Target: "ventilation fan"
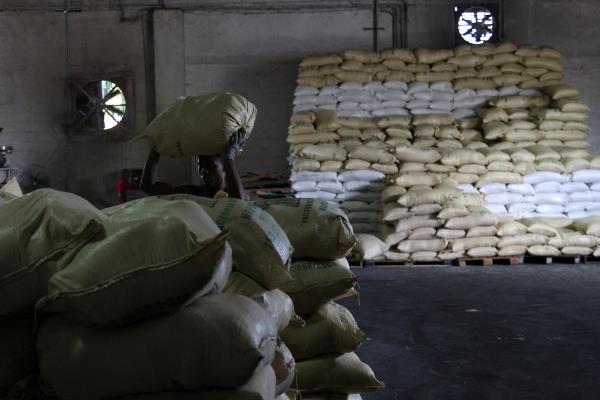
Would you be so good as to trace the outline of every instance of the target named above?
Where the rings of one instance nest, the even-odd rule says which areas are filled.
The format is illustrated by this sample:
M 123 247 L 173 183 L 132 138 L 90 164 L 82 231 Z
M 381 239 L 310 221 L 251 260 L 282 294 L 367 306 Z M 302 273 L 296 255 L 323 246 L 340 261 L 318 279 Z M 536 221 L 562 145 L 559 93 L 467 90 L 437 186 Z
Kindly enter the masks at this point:
M 498 36 L 499 27 L 502 22 L 498 15 L 498 5 L 493 3 L 489 4 L 466 5 L 455 6 L 455 19 L 456 41 L 459 44 L 482 45 L 488 43 L 494 43 L 498 41 Z
M 113 79 L 85 80 L 75 79 L 71 81 L 71 95 L 70 102 L 71 110 L 68 125 L 69 132 L 84 132 L 109 133 L 117 131 L 130 131 L 129 122 L 129 105 L 126 96 L 126 84 Z

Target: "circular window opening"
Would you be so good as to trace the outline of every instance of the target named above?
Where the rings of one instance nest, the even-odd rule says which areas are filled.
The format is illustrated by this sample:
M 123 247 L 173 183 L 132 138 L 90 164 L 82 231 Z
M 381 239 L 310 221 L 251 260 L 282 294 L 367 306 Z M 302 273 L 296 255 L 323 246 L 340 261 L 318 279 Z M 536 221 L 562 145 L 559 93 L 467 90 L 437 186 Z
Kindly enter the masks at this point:
M 104 130 L 109 130 L 120 124 L 124 117 L 126 110 L 126 101 L 125 96 L 121 88 L 113 82 L 105 80 L 100 81 L 101 87 L 101 97 L 102 107 L 101 107 L 103 127 Z
M 482 44 L 487 42 L 492 38 L 495 27 L 495 20 L 491 11 L 482 7 L 471 7 L 464 11 L 460 16 L 457 27 L 460 35 L 465 41 L 471 44 Z

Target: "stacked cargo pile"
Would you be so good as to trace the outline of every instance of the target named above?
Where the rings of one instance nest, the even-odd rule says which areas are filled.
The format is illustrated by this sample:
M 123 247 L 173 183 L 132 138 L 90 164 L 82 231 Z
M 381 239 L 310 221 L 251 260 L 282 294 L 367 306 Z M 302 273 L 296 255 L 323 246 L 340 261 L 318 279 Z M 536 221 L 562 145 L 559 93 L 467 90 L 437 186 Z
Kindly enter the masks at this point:
M 100 211 L 77 196 L 51 190 L 40 190 L 0 205 L 0 218 L 15 229 L 0 244 L 5 261 L 0 278 L 1 320 L 0 397 L 9 399 L 40 398 L 40 380 L 46 395 L 63 399 L 164 399 L 187 398 L 285 400 L 302 393 L 330 393 L 341 398 L 361 399 L 356 394 L 384 387 L 353 352 L 366 338 L 348 311 L 331 301 L 354 294 L 356 280 L 344 258 L 357 241 L 343 212 L 320 201 L 299 200 L 295 203 L 261 204 L 266 210 L 234 198 L 217 200 L 184 195 L 144 199 Z M 300 258 L 292 263 L 290 238 Z M 34 315 L 38 325 L 34 333 Z
M 308 199 L 283 199 L 256 203 L 274 218 L 287 234 L 294 248 L 290 271 L 293 281 L 281 288 L 292 298 L 296 312 L 302 316 L 303 321 L 294 321 L 280 335 L 296 361 L 297 376 L 295 388 L 287 393 L 290 399 L 318 399 L 338 396 L 342 399 L 361 399 L 357 394 L 372 391 L 383 387 L 368 366 L 360 361 L 354 351 L 366 338 L 349 311 L 333 301 L 355 295 L 354 286 L 357 280 L 350 270 L 346 257 L 357 242 L 351 227 L 343 212 L 323 201 Z
M 350 154 L 359 155 L 371 146 L 372 160 L 385 160 L 388 187 L 382 193 L 380 237 L 392 250 L 387 250 L 386 257 L 393 260 L 450 259 L 465 255 L 474 256 L 515 253 L 517 249 L 502 250 L 512 243 L 496 235 L 495 220 L 482 206 L 503 220 L 544 218 L 545 223 L 556 231 L 541 243 L 540 237 L 533 238 L 533 246 L 549 246 L 551 238 L 573 235 L 562 226 L 567 219 L 592 216 L 599 212 L 598 195 L 600 159 L 589 155 L 587 139 L 589 108 L 577 99 L 579 91 L 562 83 L 563 73 L 559 52 L 547 47 L 520 46 L 504 43 L 497 46 L 470 47 L 464 46 L 452 50 L 398 49 L 375 53 L 353 50 L 337 55 L 307 58 L 301 63 L 288 142 L 294 143 L 295 118 L 300 115 L 337 111 L 339 120 L 351 121 L 350 125 L 338 128 L 337 137 L 322 138 L 321 145 L 342 147 L 346 152 L 344 167 L 377 168 L 375 161 L 351 162 Z M 443 218 L 451 205 L 455 218 L 468 218 L 467 212 L 484 217 L 485 225 L 465 226 L 464 236 L 447 227 L 448 219 Z M 291 148 L 295 171 L 302 160 L 304 143 Z M 543 247 L 525 250 L 531 254 L 554 254 L 555 250 Z M 376 224 L 374 220 L 370 226 L 358 225 L 358 231 L 372 232 Z M 393 155 L 399 173 L 393 174 L 389 154 Z M 373 217 L 378 203 L 370 202 L 367 206 Z M 410 205 L 405 200 L 418 195 L 423 198 Z M 343 191 L 329 199 L 338 202 L 345 196 Z M 548 225 L 549 217 L 564 218 Z M 434 194 L 434 201 L 423 195 L 426 191 Z M 297 197 L 312 196 L 298 191 Z M 562 254 L 572 254 L 572 245 L 568 249 Z M 444 192 L 446 197 L 435 197 L 438 192 Z

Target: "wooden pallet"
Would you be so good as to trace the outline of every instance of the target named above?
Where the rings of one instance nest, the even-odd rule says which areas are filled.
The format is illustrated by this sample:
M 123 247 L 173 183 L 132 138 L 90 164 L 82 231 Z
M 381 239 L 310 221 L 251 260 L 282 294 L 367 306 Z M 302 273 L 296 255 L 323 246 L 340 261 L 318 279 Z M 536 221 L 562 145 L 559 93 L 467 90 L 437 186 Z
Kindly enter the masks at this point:
M 455 265 L 460 267 L 473 266 L 481 266 L 504 265 L 517 265 L 523 263 L 523 256 L 499 256 L 493 257 L 480 257 L 464 258 L 460 258 L 455 261 Z
M 584 257 L 580 256 L 537 256 L 527 255 L 523 256 L 523 260 L 524 264 L 544 264 L 548 265 L 553 264 L 580 264 L 584 262 Z
M 600 257 L 591 256 L 591 255 L 589 256 L 583 256 L 583 262 L 586 263 L 600 263 Z
M 379 260 L 363 260 L 362 262 L 358 261 L 350 262 L 350 265 L 354 267 L 370 268 L 377 267 L 410 267 L 433 266 L 441 266 L 448 267 L 453 265 L 452 261 L 401 261 Z
M 520 256 L 471 257 L 466 257 L 455 260 L 417 262 L 411 261 L 364 260 L 362 261 L 355 260 L 350 262 L 350 266 L 366 268 L 375 267 L 407 267 L 430 266 L 443 266 L 447 267 L 452 266 L 464 267 L 471 266 L 522 265 L 527 265 L 538 264 L 536 265 L 566 264 L 600 263 L 600 257 L 586 256 L 556 256 L 552 257 L 542 256 L 522 255 Z

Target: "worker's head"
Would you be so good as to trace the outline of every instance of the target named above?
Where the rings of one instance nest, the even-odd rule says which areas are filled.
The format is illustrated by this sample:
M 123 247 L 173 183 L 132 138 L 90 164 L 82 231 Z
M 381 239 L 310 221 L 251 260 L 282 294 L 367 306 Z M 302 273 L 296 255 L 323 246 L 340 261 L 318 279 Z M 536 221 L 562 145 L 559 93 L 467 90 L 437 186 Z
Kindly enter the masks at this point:
M 198 171 L 201 177 L 205 187 L 214 191 L 224 190 L 226 187 L 225 175 L 222 160 L 217 156 L 198 156 Z

